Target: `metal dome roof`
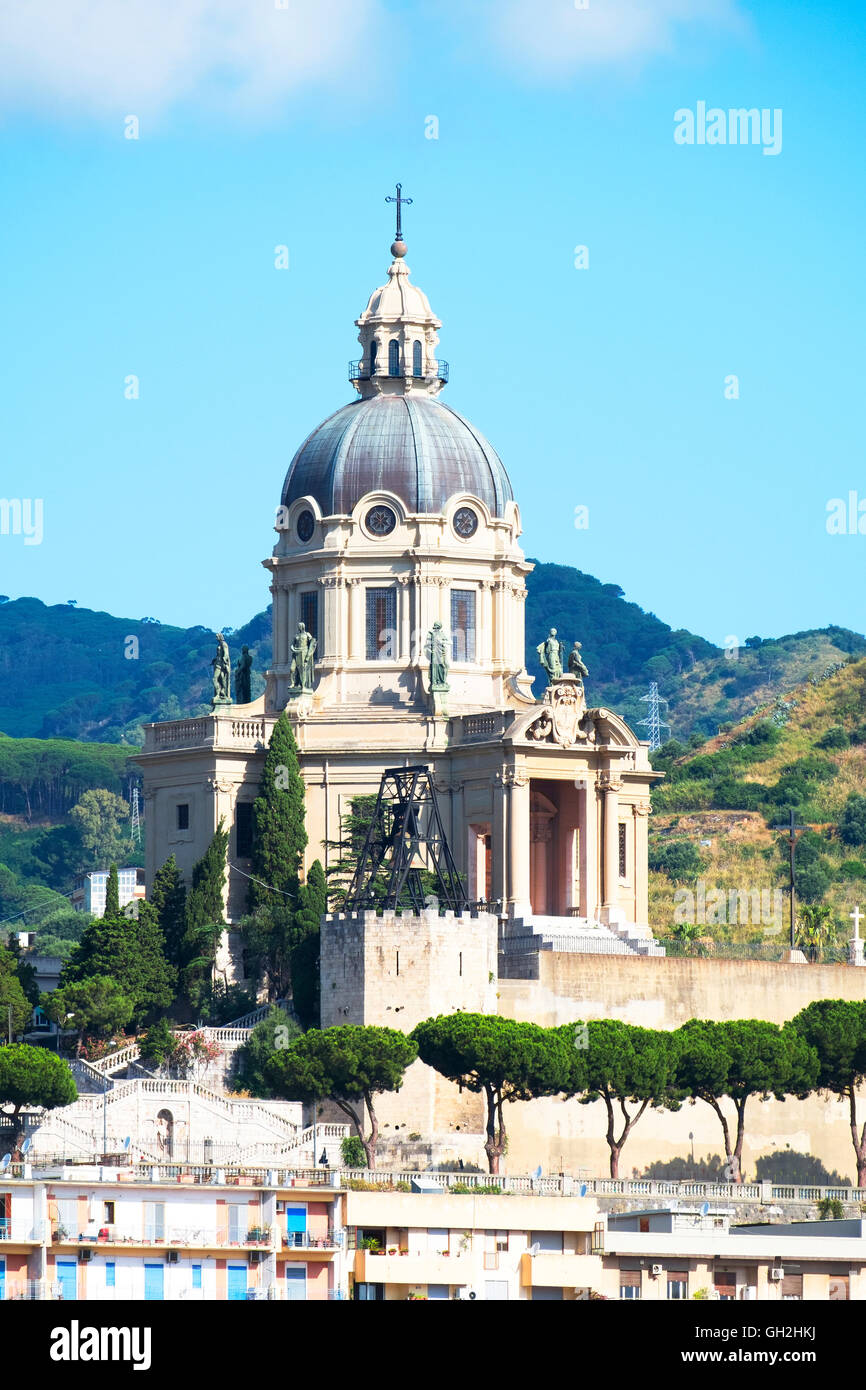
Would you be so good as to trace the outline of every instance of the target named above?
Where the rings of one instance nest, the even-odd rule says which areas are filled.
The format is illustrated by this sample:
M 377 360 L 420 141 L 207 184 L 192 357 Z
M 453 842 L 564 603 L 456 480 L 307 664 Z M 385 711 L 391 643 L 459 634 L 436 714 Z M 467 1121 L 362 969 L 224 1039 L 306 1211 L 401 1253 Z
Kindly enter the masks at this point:
M 314 497 L 325 515 L 349 514 L 362 497 L 373 491 L 388 491 L 398 496 L 410 512 L 439 513 L 454 494 L 468 493 L 485 503 L 494 517 L 502 518 L 506 502 L 513 498 L 511 484 L 500 458 L 484 436 L 449 406 L 430 395 L 382 395 L 353 402 L 336 411 L 310 434 L 293 458 L 281 493 L 284 507 L 304 496 Z

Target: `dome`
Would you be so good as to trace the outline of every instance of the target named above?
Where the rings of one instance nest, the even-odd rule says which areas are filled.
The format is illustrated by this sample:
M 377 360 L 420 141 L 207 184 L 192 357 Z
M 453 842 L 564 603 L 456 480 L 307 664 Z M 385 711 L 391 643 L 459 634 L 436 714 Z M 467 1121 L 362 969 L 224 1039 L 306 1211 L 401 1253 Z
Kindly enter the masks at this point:
M 298 450 L 288 470 L 281 499 L 284 507 L 307 495 L 316 499 L 324 515 L 349 514 L 365 494 L 385 490 L 398 496 L 410 513 L 441 513 L 454 494 L 470 494 L 484 503 L 494 517 L 503 518 L 506 503 L 514 497 L 504 465 L 486 438 L 458 413 L 433 396 L 419 394 L 373 396 L 344 406 L 314 430 Z

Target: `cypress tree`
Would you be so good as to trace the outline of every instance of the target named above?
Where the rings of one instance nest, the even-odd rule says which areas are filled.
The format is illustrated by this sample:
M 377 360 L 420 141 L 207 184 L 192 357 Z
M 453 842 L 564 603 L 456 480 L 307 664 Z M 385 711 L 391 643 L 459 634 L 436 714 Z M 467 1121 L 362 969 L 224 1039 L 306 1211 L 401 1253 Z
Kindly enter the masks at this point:
M 325 873 L 320 860 L 315 860 L 308 873 L 305 884 L 299 889 L 299 907 L 295 914 L 294 929 L 294 943 L 290 958 L 293 1003 L 295 1011 L 305 1028 L 318 1026 L 319 1016 L 320 944 L 320 924 L 322 915 L 327 911 L 327 889 Z
M 259 794 L 253 804 L 253 853 L 248 901 L 249 911 L 274 902 L 277 895 L 262 884 L 292 897 L 296 906 L 302 856 L 308 841 L 305 825 L 304 786 L 299 767 L 296 742 L 288 714 L 283 710 L 274 728 L 264 764 Z
M 186 925 L 183 946 L 183 982 L 186 994 L 194 1008 L 199 1010 L 211 987 L 214 959 L 224 925 L 223 891 L 225 882 L 228 838 L 222 819 L 203 857 L 195 864 L 192 874 L 192 886 L 186 902 Z
M 110 920 L 120 916 L 119 888 L 119 879 L 117 865 L 112 863 L 109 870 L 106 888 L 105 908 L 103 917 Z
M 186 888 L 173 853 L 165 862 L 156 875 L 152 887 L 149 900 L 157 915 L 165 940 L 165 953 L 170 962 L 178 968 L 184 963 L 184 941 L 186 930 Z

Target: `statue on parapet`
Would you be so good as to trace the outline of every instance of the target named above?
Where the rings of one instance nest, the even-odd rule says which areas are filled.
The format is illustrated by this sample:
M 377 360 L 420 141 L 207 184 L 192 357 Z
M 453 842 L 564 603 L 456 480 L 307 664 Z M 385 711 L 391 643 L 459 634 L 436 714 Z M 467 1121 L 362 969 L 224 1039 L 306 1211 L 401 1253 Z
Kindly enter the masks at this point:
M 229 649 L 224 635 L 220 631 L 217 635 L 217 650 L 216 655 L 210 663 L 213 669 L 213 695 L 212 706 L 232 703 L 230 690 L 231 674 L 231 665 Z
M 548 685 L 553 684 L 557 680 L 561 679 L 563 672 L 562 660 L 563 644 L 558 640 L 556 628 L 551 628 L 547 637 L 537 648 L 540 663 L 548 678 Z
M 449 640 L 440 622 L 435 620 L 425 642 L 425 653 L 429 661 L 429 676 L 431 692 L 441 693 L 448 692 L 449 654 Z
M 238 704 L 246 704 L 251 702 L 251 681 L 252 659 L 248 646 L 244 644 L 242 651 L 235 668 L 235 699 Z
M 290 688 L 295 692 L 308 691 L 313 690 L 314 660 L 318 640 L 306 629 L 304 622 L 299 622 L 296 635 L 291 648 L 292 654 L 289 679 Z
M 572 650 L 569 654 L 568 661 L 568 672 L 580 680 L 590 674 L 580 654 L 582 645 L 579 641 L 575 641 Z

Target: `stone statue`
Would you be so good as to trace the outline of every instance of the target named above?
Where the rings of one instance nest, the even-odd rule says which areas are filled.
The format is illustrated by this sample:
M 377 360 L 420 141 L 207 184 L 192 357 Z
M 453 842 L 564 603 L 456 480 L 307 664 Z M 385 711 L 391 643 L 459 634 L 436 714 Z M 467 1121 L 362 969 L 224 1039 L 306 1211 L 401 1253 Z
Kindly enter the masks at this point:
M 304 622 L 299 622 L 297 632 L 291 649 L 292 655 L 289 683 L 291 688 L 296 691 L 309 691 L 313 689 L 314 657 L 317 646 L 317 640 L 306 628 Z
M 581 648 L 581 643 L 575 640 L 572 650 L 569 654 L 568 661 L 568 671 L 580 680 L 584 677 L 589 675 L 589 671 L 582 659 L 580 654 Z
M 439 621 L 435 621 L 426 639 L 425 652 L 429 660 L 429 675 L 431 692 L 447 692 L 449 688 L 448 682 L 449 660 L 449 640 Z
M 238 704 L 246 704 L 251 702 L 251 681 L 252 659 L 248 646 L 244 645 L 242 649 L 242 653 L 235 668 L 235 699 Z
M 211 664 L 213 668 L 213 699 L 212 704 L 223 703 L 231 703 L 230 683 L 231 679 L 231 665 L 229 649 L 224 636 L 220 631 L 217 635 L 217 653 Z
M 557 639 L 557 632 L 556 628 L 551 628 L 547 638 L 537 648 L 540 664 L 548 675 L 548 685 L 561 678 L 563 673 L 562 664 L 562 656 L 563 644 Z

